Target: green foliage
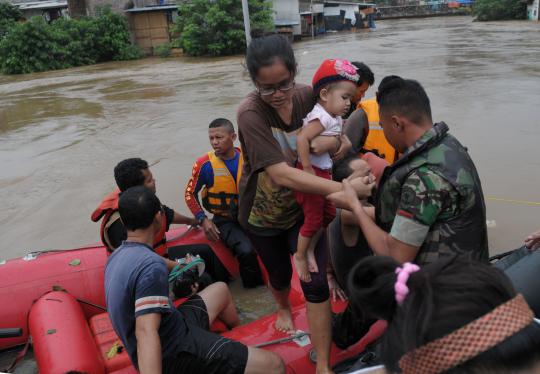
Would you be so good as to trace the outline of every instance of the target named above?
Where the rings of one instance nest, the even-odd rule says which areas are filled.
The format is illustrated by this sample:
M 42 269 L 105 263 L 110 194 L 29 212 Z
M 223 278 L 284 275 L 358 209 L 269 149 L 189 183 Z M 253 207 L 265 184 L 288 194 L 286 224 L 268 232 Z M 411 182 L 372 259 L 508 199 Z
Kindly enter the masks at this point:
M 526 3 L 521 0 L 477 0 L 474 6 L 473 13 L 479 21 L 505 20 L 518 19 L 526 19 Z
M 0 5 L 0 21 L 5 20 L 9 20 L 16 21 L 20 20 L 23 16 L 22 12 L 20 11 L 18 7 L 6 2 L 1 2 Z
M 96 17 L 77 20 L 61 18 L 49 24 L 41 17 L 34 17 L 24 23 L 11 23 L 3 38 L 0 38 L 0 71 L 7 74 L 18 74 L 66 68 L 113 60 L 124 60 L 138 58 L 140 54 L 139 49 L 131 44 L 126 19 L 120 15 L 114 13 L 109 9 L 105 9 Z
M 19 21 L 22 17 L 22 13 L 19 8 L 9 3 L 2 2 L 0 5 L 0 39 L 5 35 L 15 22 Z
M 158 46 L 154 48 L 154 54 L 162 58 L 165 58 L 170 57 L 172 47 L 170 43 L 166 43 Z
M 210 55 L 214 56 L 235 54 L 245 51 L 245 36 L 241 0 L 191 0 L 179 2 L 179 16 L 176 22 L 175 31 L 179 36 L 178 40 L 173 41 L 174 45 L 179 45 L 186 53 L 193 56 Z M 274 29 L 271 10 L 271 5 L 263 0 L 249 0 L 250 19 L 252 34 L 259 34 Z

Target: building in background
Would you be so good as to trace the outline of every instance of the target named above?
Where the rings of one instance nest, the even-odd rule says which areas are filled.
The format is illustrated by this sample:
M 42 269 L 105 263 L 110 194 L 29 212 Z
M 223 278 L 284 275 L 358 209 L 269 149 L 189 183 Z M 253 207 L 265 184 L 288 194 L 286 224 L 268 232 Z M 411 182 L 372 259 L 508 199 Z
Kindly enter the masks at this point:
M 539 21 L 540 9 L 540 0 L 529 0 L 527 6 L 527 18 L 530 20 Z

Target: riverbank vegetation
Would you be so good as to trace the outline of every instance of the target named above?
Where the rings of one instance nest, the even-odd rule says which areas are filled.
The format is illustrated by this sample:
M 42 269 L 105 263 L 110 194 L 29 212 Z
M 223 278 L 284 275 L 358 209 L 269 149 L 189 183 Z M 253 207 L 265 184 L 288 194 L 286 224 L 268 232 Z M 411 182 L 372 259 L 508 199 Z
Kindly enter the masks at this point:
M 96 17 L 88 17 L 76 20 L 63 18 L 48 23 L 41 17 L 34 17 L 24 23 L 20 21 L 21 16 L 16 7 L 11 7 L 2 6 L 0 14 L 0 72 L 7 74 L 17 74 L 44 71 L 93 64 L 106 61 L 134 59 L 140 57 L 139 49 L 131 44 L 126 18 L 113 12 L 108 8 L 101 8 Z
M 217 56 L 237 54 L 245 51 L 245 36 L 241 0 L 217 0 L 213 1 L 203 0 L 191 0 L 189 1 L 179 1 L 179 16 L 176 21 L 175 32 L 178 36 L 174 42 L 175 46 L 182 48 L 186 54 L 193 56 Z M 272 15 L 271 4 L 262 0 L 248 0 L 252 35 L 261 35 L 274 29 Z
M 525 1 L 519 0 L 476 0 L 473 11 L 473 13 L 478 21 L 508 20 L 519 19 L 526 19 L 526 10 L 527 6 Z

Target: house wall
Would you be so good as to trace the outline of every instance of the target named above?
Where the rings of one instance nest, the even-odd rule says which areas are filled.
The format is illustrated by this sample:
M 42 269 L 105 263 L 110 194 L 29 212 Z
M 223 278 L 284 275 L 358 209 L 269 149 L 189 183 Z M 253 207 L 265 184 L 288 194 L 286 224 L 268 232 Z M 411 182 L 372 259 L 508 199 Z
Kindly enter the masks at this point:
M 293 35 L 300 35 L 301 33 L 300 19 L 299 8 L 299 0 L 274 0 L 273 2 L 274 20 L 282 20 L 293 21 L 297 22 L 297 26 L 293 26 Z
M 128 8 L 133 1 L 131 0 L 86 0 L 86 7 L 88 15 L 92 16 L 96 14 L 97 8 L 108 5 L 111 6 L 112 10 L 119 13 L 123 14 L 124 10 Z

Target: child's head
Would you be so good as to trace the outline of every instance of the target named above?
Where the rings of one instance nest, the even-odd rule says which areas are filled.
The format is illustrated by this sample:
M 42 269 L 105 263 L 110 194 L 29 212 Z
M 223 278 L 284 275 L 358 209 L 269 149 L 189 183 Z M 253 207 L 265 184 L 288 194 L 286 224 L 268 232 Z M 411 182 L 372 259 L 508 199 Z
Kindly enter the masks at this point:
M 351 104 L 351 99 L 355 94 L 359 78 L 356 68 L 347 60 L 339 59 L 327 59 L 320 65 L 315 74 L 312 82 L 314 94 L 319 104 L 323 106 L 327 112 L 334 116 L 340 116 L 347 113 Z
M 350 300 L 368 316 L 390 321 L 383 340 L 382 361 L 390 371 L 402 370 L 404 374 L 468 373 L 472 374 L 497 373 L 528 373 L 533 368 L 540 369 L 540 325 L 534 322 L 532 312 L 521 297 L 517 296 L 510 281 L 503 272 L 489 265 L 468 260 L 458 256 L 444 258 L 415 271 L 409 271 L 390 257 L 376 256 L 361 261 L 354 267 L 349 277 Z M 400 303 L 396 300 L 396 292 L 404 297 Z M 401 277 L 405 273 L 409 275 L 408 281 Z M 398 271 L 401 279 L 398 283 Z
M 224 118 L 219 118 L 212 121 L 209 126 L 209 140 L 211 145 L 215 152 L 218 157 L 223 157 L 228 155 L 234 148 L 234 142 L 237 136 L 233 125 L 230 121 Z

